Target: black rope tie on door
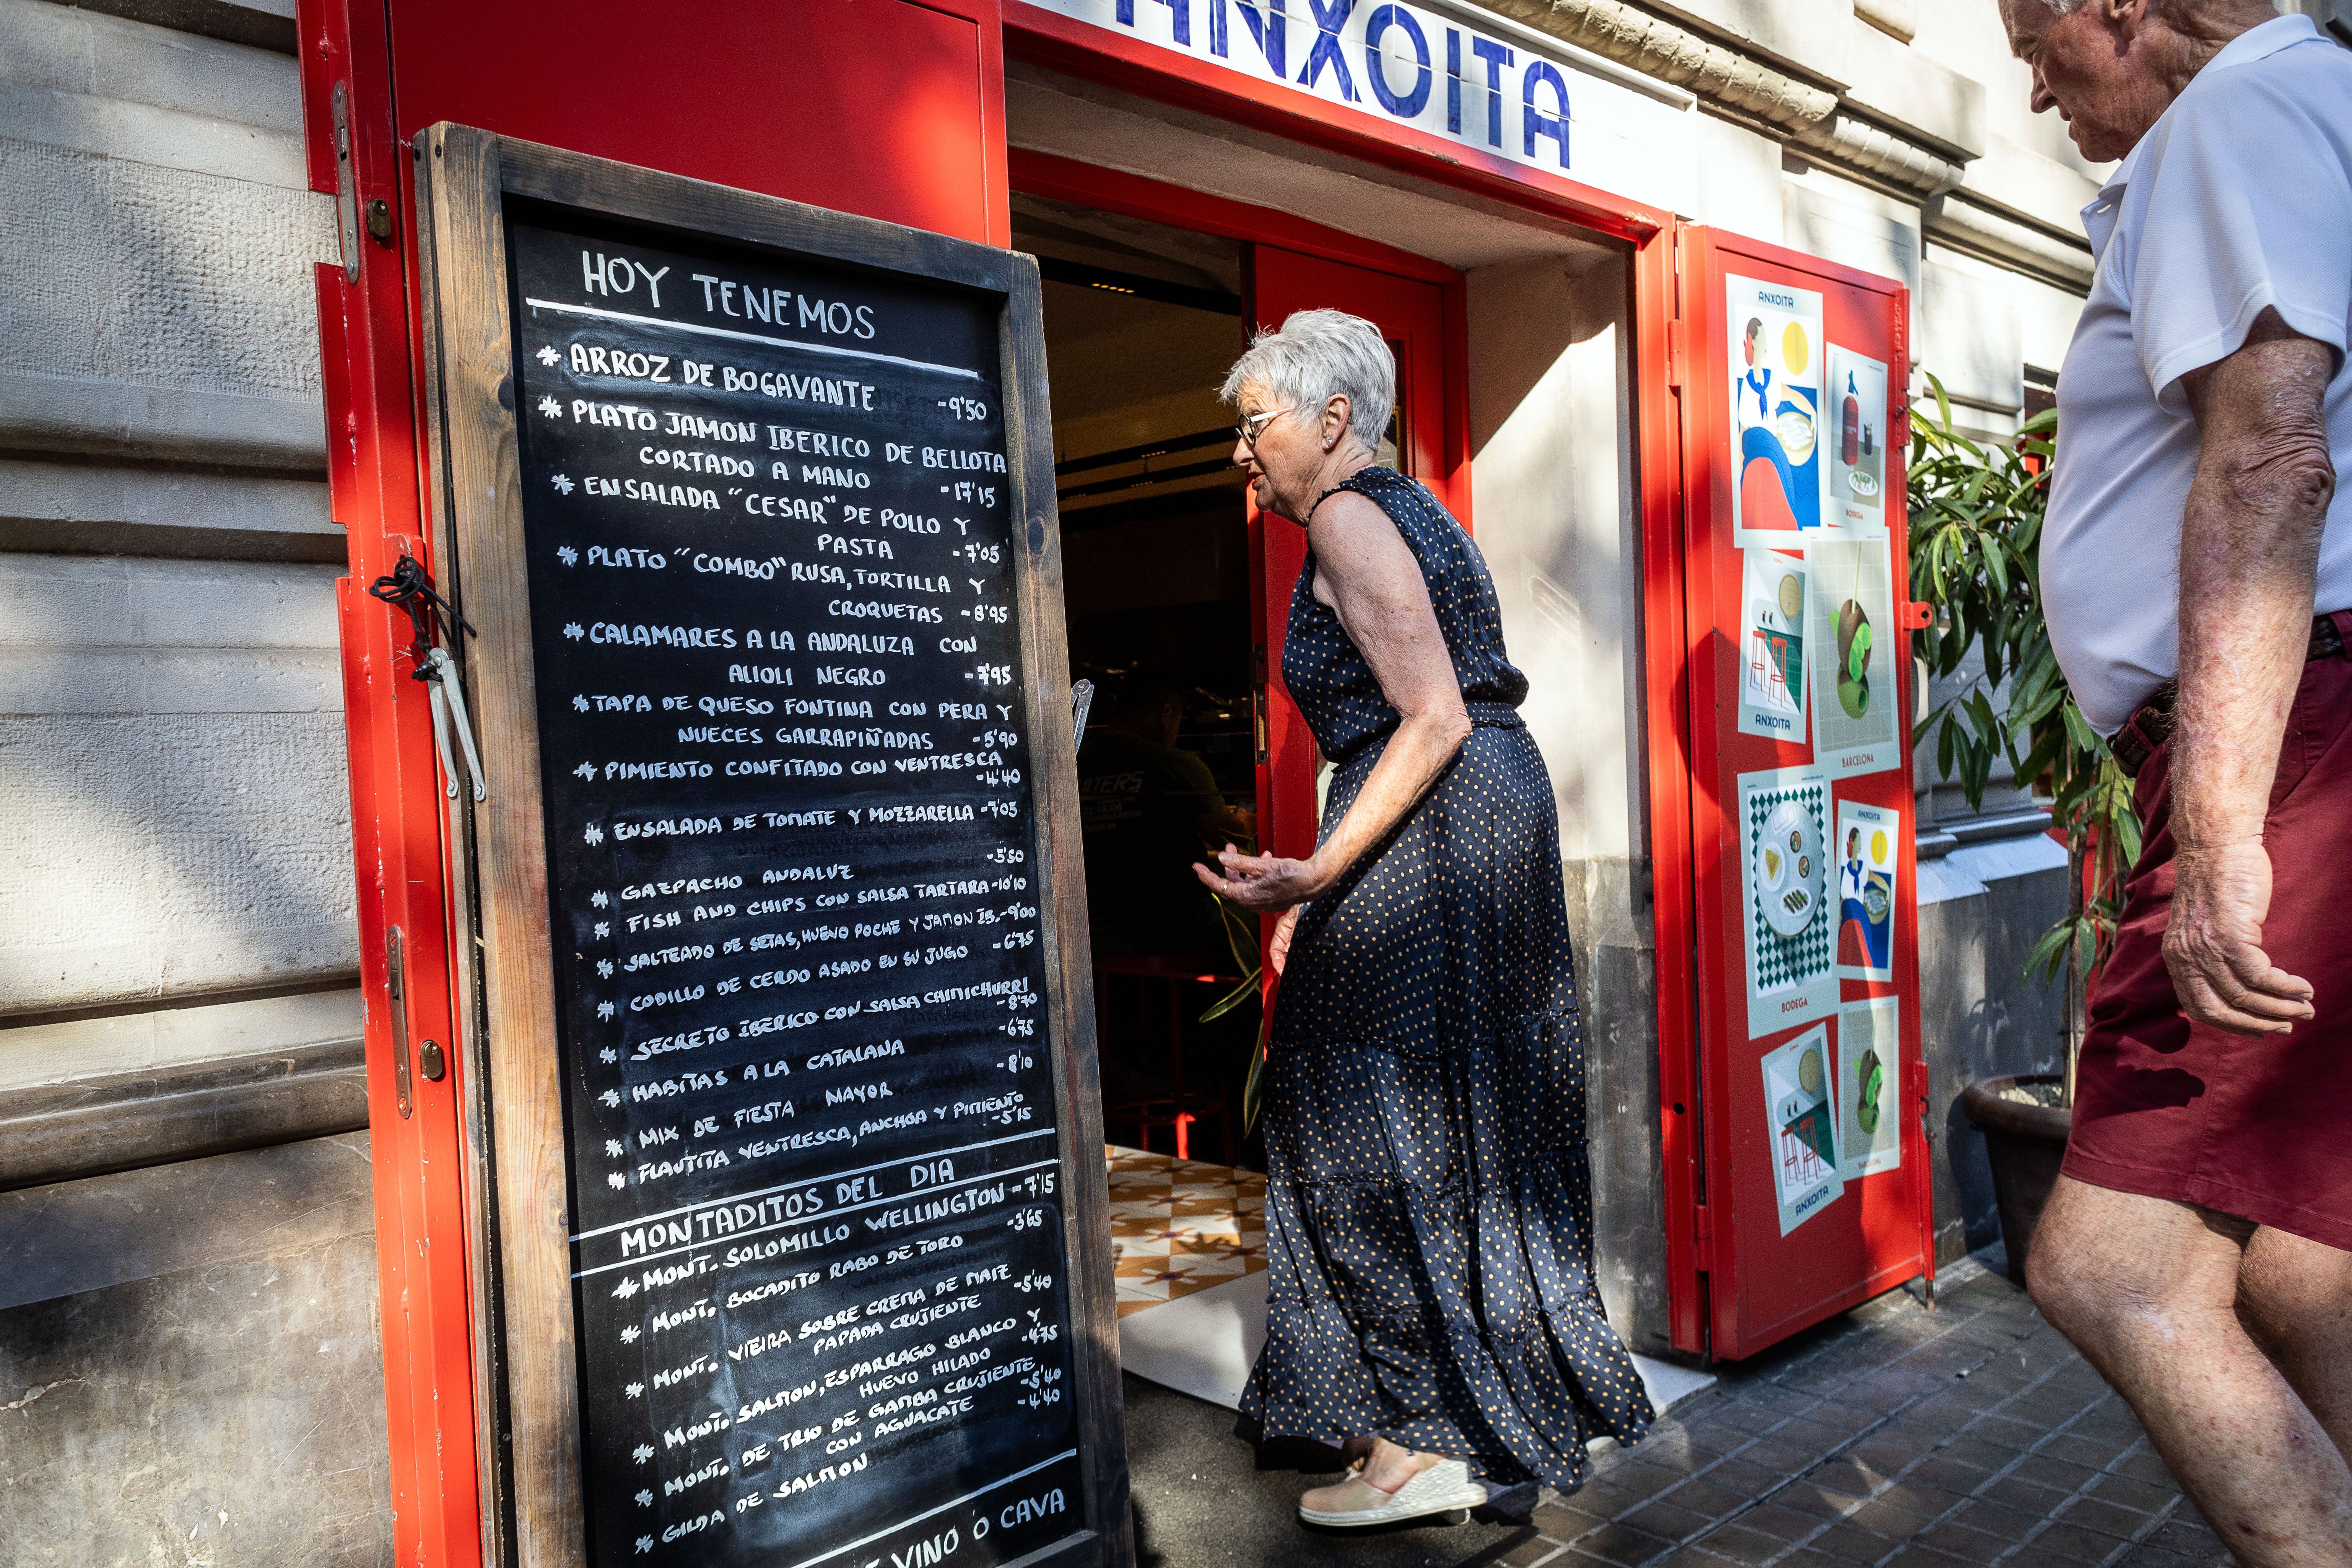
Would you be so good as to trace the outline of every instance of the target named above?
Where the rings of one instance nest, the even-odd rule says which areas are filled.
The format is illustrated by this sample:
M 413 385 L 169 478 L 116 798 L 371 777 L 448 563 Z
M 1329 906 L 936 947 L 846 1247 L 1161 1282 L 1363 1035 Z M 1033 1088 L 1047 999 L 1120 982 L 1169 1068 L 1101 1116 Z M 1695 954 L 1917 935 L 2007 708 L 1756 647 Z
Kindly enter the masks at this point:
M 454 641 L 460 631 L 478 635 L 453 605 L 435 591 L 428 573 L 415 557 L 404 552 L 393 573 L 376 579 L 368 591 L 372 596 L 406 612 L 412 623 L 413 679 L 427 684 L 434 735 L 449 799 L 458 794 L 458 771 L 449 735 L 453 727 L 472 783 L 472 798 L 478 803 L 487 797 L 484 776 L 457 667 L 446 646 L 436 642 L 436 629 L 445 641 Z

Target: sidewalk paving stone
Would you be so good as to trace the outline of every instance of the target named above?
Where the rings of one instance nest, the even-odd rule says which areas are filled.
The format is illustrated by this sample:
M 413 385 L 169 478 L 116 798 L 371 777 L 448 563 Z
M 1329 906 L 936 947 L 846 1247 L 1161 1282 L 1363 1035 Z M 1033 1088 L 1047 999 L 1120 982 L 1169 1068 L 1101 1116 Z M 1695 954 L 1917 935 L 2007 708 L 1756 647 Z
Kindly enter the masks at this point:
M 1529 1526 L 1483 1518 L 1470 1525 L 1422 1524 L 1373 1536 L 1304 1531 L 1294 1520 L 1297 1491 L 1326 1478 L 1251 1469 L 1251 1449 L 1234 1439 L 1232 1412 L 1128 1379 L 1129 1451 L 1142 1568 L 2219 1568 L 2231 1561 L 2147 1443 L 2129 1411 L 2004 1278 L 1972 1260 L 1943 1272 L 1934 1310 L 1907 1291 L 1895 1291 L 1741 1363 L 1717 1363 L 1717 1385 L 1664 1417 L 1635 1448 L 1602 1446 L 1586 1486 L 1567 1497 L 1545 1491 Z
M 1591 1483 L 1570 1499 L 1546 1492 L 1534 1523 L 1547 1552 L 1506 1559 L 1521 1568 L 1604 1563 L 1632 1568 L 1932 1568 L 1998 1563 L 2003 1568 L 2200 1568 L 2231 1561 L 2148 1445 L 2130 1411 L 2002 1276 L 1972 1260 L 1945 1270 L 1934 1310 L 1909 1292 L 1894 1292 L 1743 1363 L 1718 1363 L 1718 1386 L 1661 1421 L 1642 1445 L 1599 1457 Z

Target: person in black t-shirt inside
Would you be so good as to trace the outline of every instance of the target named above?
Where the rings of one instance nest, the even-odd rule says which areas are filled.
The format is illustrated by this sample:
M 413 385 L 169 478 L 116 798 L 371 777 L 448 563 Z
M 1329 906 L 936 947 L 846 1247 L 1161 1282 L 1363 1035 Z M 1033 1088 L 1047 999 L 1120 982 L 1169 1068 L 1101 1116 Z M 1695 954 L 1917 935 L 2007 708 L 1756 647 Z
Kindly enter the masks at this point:
M 1231 966 L 1232 955 L 1213 899 L 1190 868 L 1207 847 L 1248 836 L 1247 821 L 1225 805 L 1205 762 L 1177 745 L 1187 687 L 1170 673 L 1141 668 L 1112 682 L 1088 725 L 1077 760 L 1092 950 L 1103 955 L 1209 958 L 1220 973 Z

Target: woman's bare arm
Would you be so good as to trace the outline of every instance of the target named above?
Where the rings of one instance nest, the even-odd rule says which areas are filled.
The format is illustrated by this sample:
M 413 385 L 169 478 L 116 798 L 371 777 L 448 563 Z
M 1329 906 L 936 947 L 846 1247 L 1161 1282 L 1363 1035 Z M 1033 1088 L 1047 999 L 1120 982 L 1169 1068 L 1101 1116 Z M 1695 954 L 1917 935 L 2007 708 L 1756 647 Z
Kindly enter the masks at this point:
M 1402 719 L 1348 812 L 1308 860 L 1242 855 L 1229 847 L 1219 856 L 1224 876 L 1196 868 L 1204 883 L 1244 908 L 1274 911 L 1313 899 L 1334 884 L 1415 806 L 1457 754 L 1472 727 L 1419 563 L 1388 516 L 1369 498 L 1346 490 L 1323 502 L 1308 531 L 1322 586 L 1343 626 Z

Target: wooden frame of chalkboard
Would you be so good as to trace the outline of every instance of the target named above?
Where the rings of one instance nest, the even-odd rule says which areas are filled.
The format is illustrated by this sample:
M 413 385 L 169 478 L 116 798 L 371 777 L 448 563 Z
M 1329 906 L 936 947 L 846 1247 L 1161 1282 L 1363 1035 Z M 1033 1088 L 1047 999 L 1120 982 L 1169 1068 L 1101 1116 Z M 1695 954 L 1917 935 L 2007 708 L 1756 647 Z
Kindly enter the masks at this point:
M 680 1559 L 810 1568 L 896 1561 L 1128 1565 L 1132 1561 L 1038 270 L 1030 257 L 442 123 L 415 139 L 434 567 L 474 629 L 459 656 L 488 795 L 450 806 L 467 1034 L 457 1065 L 465 1110 L 486 1560 L 532 1568 Z

